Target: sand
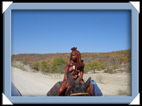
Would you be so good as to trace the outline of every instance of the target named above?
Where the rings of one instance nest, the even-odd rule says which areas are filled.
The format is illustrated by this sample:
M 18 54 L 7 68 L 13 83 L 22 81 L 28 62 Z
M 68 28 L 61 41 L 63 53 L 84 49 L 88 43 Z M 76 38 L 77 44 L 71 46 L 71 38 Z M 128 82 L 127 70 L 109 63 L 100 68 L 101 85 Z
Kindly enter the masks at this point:
M 12 72 L 12 81 L 17 88 L 21 93 L 24 96 L 46 96 L 47 92 L 51 89 L 56 82 L 64 80 L 63 79 L 64 75 L 62 74 L 46 74 L 46 75 L 39 72 L 28 71 L 24 71 L 18 68 L 14 67 L 13 66 L 11 70 Z M 122 73 L 118 73 L 110 74 L 101 72 L 97 72 L 97 73 L 84 74 L 83 78 L 84 78 L 85 82 L 89 77 L 96 82 L 98 86 L 101 90 L 103 94 L 103 96 L 131 96 L 131 74 L 129 73 L 124 72 Z

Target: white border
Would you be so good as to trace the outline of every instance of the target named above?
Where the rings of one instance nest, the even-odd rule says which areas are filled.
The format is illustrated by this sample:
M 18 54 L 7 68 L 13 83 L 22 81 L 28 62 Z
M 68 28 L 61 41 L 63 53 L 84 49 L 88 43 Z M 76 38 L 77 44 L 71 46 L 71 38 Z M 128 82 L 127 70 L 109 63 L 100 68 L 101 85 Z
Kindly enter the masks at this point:
M 130 3 L 135 7 L 133 8 L 137 8 L 136 9 L 140 14 L 140 1 L 130 1 Z
M 9 6 L 14 2 L 12 1 L 3 1 L 2 4 L 2 13 L 4 13 Z

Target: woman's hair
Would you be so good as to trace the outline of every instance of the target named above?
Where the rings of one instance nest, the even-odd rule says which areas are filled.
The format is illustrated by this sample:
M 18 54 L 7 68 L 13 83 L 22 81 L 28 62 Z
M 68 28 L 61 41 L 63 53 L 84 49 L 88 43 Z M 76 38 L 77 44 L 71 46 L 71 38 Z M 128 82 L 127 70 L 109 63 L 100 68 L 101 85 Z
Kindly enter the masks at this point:
M 77 47 L 75 47 L 71 48 L 72 51 L 70 56 L 70 60 L 72 60 L 72 53 L 75 53 L 77 60 L 76 66 L 79 67 L 84 66 L 84 64 L 81 59 L 81 55 L 79 51 L 78 52 Z

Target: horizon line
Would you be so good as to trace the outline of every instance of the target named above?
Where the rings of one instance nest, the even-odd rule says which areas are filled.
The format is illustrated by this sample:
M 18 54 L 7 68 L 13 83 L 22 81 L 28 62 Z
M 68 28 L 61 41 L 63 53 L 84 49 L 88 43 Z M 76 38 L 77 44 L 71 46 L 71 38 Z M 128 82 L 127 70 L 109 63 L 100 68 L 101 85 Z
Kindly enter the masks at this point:
M 55 53 L 23 53 L 11 54 L 14 55 L 27 54 L 59 54 L 57 53 L 61 54 L 68 53 L 72 53 L 70 52 L 57 52 Z M 79 52 L 82 53 L 107 53 L 116 52 L 128 50 L 132 50 L 130 49 L 127 49 L 123 50 L 119 50 L 106 52 Z

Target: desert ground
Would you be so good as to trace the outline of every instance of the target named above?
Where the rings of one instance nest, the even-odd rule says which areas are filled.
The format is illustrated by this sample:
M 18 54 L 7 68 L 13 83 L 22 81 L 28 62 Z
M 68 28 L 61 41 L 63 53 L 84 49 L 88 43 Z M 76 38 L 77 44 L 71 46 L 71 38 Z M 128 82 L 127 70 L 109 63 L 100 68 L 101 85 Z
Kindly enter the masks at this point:
M 40 72 L 29 71 L 25 71 L 21 69 L 14 67 L 13 66 L 11 70 L 12 72 L 11 76 L 12 80 L 12 81 L 18 90 L 21 92 L 22 96 L 46 96 L 47 92 L 51 89 L 56 82 L 64 80 L 63 79 L 64 75 L 62 74 L 44 74 Z M 131 96 L 131 74 L 129 73 L 124 72 L 111 74 L 102 72 L 103 71 L 101 71 L 94 73 L 90 73 L 84 74 L 83 79 L 86 81 L 89 77 L 96 82 L 98 86 L 101 90 L 103 94 L 103 96 Z

